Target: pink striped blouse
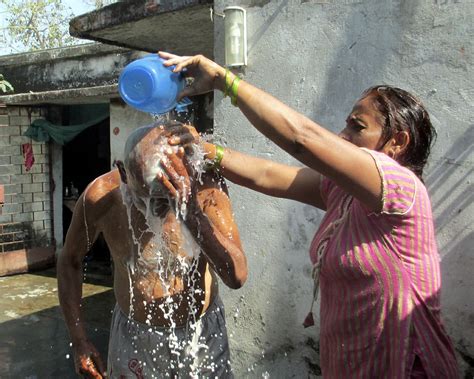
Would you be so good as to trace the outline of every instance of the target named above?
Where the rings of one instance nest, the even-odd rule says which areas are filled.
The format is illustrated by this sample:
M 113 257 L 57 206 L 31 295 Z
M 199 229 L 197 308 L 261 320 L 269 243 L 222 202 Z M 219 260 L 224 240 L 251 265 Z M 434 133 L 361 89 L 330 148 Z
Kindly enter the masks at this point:
M 323 378 L 406 378 L 411 376 L 415 355 L 429 378 L 458 378 L 458 372 L 453 346 L 443 326 L 440 316 L 440 293 L 441 283 L 439 257 L 436 245 L 431 207 L 426 188 L 413 173 L 382 153 L 366 150 L 373 156 L 383 181 L 383 208 L 381 214 L 369 213 L 362 203 L 349 195 L 327 178 L 322 181 L 321 192 L 327 207 L 327 212 L 311 244 L 310 255 L 314 265 L 321 256 L 320 286 L 321 292 L 320 319 L 320 355 Z

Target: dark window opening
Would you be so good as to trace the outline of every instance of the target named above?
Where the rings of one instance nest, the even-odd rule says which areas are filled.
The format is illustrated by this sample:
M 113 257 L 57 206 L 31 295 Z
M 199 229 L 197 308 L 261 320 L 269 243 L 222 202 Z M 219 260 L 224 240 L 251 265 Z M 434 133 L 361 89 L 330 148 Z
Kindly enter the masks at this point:
M 63 232 L 65 237 L 72 218 L 72 212 L 79 196 L 93 180 L 101 175 L 110 171 L 111 164 L 110 159 L 110 117 L 103 121 L 84 130 L 63 147 Z M 85 257 L 85 262 L 93 266 L 95 271 L 102 271 L 106 274 L 110 274 L 110 252 L 101 234 Z M 95 105 L 79 105 L 63 108 L 63 125 L 74 125 L 83 122 L 88 113 L 93 112 Z

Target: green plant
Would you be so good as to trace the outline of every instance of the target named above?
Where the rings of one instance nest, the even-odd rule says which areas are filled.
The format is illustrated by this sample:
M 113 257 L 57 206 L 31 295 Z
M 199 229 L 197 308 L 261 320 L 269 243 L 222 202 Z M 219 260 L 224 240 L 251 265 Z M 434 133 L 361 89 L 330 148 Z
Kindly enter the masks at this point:
M 72 44 L 77 41 L 69 35 L 68 29 L 69 25 L 69 20 L 74 16 L 70 7 L 65 6 L 61 0 L 0 0 L 0 3 L 3 7 L 6 15 L 5 20 L 6 25 L 5 30 L 6 37 L 5 40 L 6 45 L 13 51 L 29 51 L 60 47 Z
M 0 91 L 4 93 L 13 92 L 14 90 L 13 86 L 6 80 L 5 80 L 3 75 L 1 73 L 0 75 Z

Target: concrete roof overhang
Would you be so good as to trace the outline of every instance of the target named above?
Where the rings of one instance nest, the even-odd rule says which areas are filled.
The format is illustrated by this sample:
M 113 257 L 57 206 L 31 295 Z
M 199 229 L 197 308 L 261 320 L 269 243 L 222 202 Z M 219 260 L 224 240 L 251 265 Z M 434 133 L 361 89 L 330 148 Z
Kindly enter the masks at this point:
M 118 76 L 125 65 L 148 52 L 155 52 L 159 50 L 188 55 L 200 53 L 213 58 L 213 24 L 210 18 L 210 8 L 213 4 L 213 0 L 131 0 L 115 3 L 95 11 L 78 16 L 70 21 L 70 34 L 76 37 L 102 42 L 5 56 L 0 57 L 0 71 L 15 89 L 15 93 L 0 96 L 0 103 L 12 105 L 70 104 L 107 102 L 112 98 L 119 97 L 117 89 Z
M 119 75 L 125 65 L 147 53 L 118 47 L 94 43 L 69 47 L 10 55 L 0 57 L 0 71 L 15 89 L 15 93 L 0 96 L 0 103 L 12 105 L 71 104 L 108 102 L 110 98 L 118 98 L 117 84 Z
M 73 18 L 70 22 L 70 34 L 75 37 L 97 41 L 102 43 L 151 52 L 166 51 L 182 55 L 204 54 L 209 57 L 213 58 L 213 24 L 210 17 L 210 9 L 214 0 L 135 0 L 114 3 L 103 8 Z

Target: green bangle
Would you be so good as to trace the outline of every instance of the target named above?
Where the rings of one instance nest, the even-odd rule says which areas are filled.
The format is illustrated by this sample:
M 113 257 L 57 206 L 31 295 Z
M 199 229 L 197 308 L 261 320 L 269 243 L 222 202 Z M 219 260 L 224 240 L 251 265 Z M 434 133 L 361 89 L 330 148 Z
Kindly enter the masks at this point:
M 239 83 L 241 79 L 237 76 L 236 76 L 232 84 L 230 93 L 231 101 L 232 105 L 237 106 L 237 101 L 238 89 Z
M 223 147 L 219 145 L 215 145 L 216 149 L 216 153 L 215 157 L 213 161 L 213 168 L 219 168 L 221 167 L 221 163 L 224 156 L 224 149 Z

